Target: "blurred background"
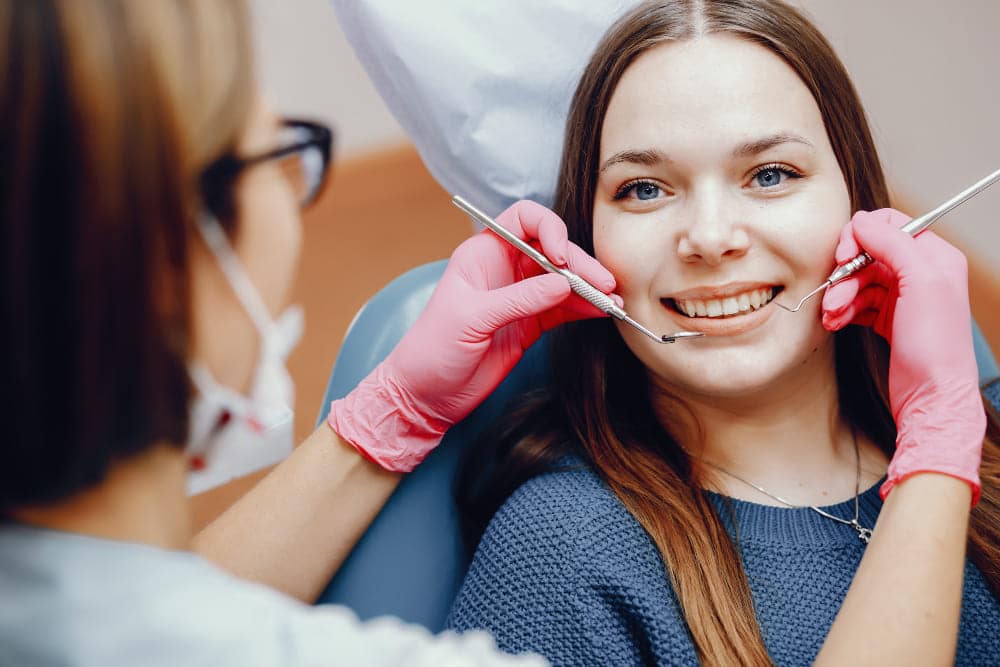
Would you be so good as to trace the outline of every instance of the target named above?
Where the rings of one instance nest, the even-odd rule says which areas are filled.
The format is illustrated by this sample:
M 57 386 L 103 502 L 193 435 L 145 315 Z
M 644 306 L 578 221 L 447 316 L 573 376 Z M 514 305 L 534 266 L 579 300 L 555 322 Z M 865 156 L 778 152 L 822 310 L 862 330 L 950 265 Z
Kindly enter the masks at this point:
M 337 140 L 332 178 L 320 200 L 305 216 L 305 244 L 295 298 L 307 311 L 306 334 L 288 363 L 297 387 L 295 442 L 311 433 L 332 365 L 350 320 L 367 299 L 396 276 L 415 266 L 446 257 L 473 230 L 467 219 L 450 205 L 448 194 L 430 177 L 405 135 L 381 101 L 347 43 L 326 0 L 252 0 L 260 81 L 275 107 L 284 115 L 319 118 L 335 127 Z M 996 86 L 1000 49 L 995 32 L 1000 22 L 1000 1 L 978 0 L 944 3 L 933 0 L 792 0 L 809 13 L 846 63 L 868 112 L 898 208 L 917 216 L 1000 166 L 1000 86 Z M 970 258 L 973 311 L 995 351 L 1000 348 L 1000 192 L 1000 185 L 946 218 L 934 229 L 964 250 Z M 196 521 L 203 524 L 245 491 L 264 471 L 195 498 Z

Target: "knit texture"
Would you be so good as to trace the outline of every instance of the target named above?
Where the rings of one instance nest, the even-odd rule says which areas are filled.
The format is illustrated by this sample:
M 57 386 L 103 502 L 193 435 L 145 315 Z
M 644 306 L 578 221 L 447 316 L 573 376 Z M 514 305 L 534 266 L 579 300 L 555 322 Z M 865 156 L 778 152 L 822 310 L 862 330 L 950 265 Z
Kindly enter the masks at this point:
M 513 653 L 536 651 L 556 665 L 697 665 L 696 655 L 657 548 L 614 494 L 591 470 L 580 464 L 567 470 L 541 475 L 523 484 L 496 513 L 482 538 L 448 620 L 449 627 L 459 630 L 482 628 L 494 635 L 501 650 Z M 865 549 L 852 528 L 834 522 L 810 510 L 767 506 L 711 495 L 731 535 L 735 534 L 729 515 L 738 527 L 739 547 L 753 594 L 758 619 L 768 651 L 776 665 L 808 665 L 814 660 L 843 600 Z M 967 562 L 957 661 L 957 665 L 1000 665 L 1000 607 L 977 569 Z M 873 527 L 882 505 L 876 485 L 860 496 L 860 524 Z M 824 509 L 837 516 L 853 518 L 853 500 Z M 857 641 L 878 641 L 878 627 Z

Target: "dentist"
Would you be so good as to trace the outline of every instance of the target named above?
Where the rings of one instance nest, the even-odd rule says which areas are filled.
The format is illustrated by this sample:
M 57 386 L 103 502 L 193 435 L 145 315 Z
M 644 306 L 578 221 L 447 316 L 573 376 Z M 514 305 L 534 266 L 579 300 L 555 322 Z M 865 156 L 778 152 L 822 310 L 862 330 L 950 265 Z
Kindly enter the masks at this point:
M 283 362 L 301 331 L 301 315 L 287 303 L 302 241 L 299 211 L 319 194 L 330 162 L 332 135 L 319 124 L 276 118 L 254 84 L 247 6 L 239 0 L 12 0 L 0 13 L 0 207 L 3 219 L 4 404 L 8 415 L 0 488 L 0 665 L 539 664 L 539 659 L 501 656 L 485 634 L 437 638 L 393 620 L 362 625 L 348 609 L 302 604 L 315 598 L 398 483 L 437 445 L 445 431 L 490 393 L 543 331 L 567 320 L 601 314 L 571 293 L 563 277 L 539 273 L 503 241 L 490 234 L 476 235 L 458 248 L 422 317 L 385 362 L 332 410 L 329 425 L 323 425 L 250 493 L 199 535 L 193 537 L 184 483 L 189 469 L 214 465 L 212 444 L 224 426 L 240 419 L 262 428 L 291 398 L 292 385 Z M 545 208 L 525 202 L 502 215 L 503 224 L 610 292 L 615 279 L 596 262 L 567 241 L 563 223 Z M 232 577 L 209 561 L 263 585 Z

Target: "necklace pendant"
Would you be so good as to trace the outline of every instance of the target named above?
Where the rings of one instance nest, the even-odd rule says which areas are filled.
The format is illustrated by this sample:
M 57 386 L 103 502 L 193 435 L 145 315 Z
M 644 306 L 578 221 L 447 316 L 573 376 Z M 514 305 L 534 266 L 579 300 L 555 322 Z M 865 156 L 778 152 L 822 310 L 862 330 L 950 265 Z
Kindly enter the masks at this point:
M 867 545 L 871 539 L 872 533 L 872 529 L 866 528 L 862 526 L 855 520 L 851 522 L 852 527 L 857 531 L 859 539 L 865 544 Z

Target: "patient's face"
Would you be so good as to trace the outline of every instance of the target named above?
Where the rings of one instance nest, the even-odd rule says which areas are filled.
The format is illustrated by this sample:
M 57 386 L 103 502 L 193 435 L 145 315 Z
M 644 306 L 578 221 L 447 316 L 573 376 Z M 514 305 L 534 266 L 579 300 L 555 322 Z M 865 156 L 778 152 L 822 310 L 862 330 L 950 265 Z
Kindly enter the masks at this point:
M 769 50 L 731 36 L 712 35 L 694 41 L 667 44 L 646 52 L 629 67 L 617 87 L 604 120 L 600 150 L 601 172 L 594 204 L 594 239 L 597 258 L 614 273 L 628 313 L 658 334 L 688 329 L 706 332 L 705 338 L 662 346 L 619 324 L 624 339 L 657 380 L 686 393 L 714 397 L 743 397 L 816 368 L 832 371 L 832 338 L 820 325 L 818 298 L 793 315 L 768 302 L 781 289 L 780 302 L 791 305 L 823 281 L 833 267 L 833 255 L 840 229 L 851 217 L 849 195 L 815 101 L 793 70 Z

